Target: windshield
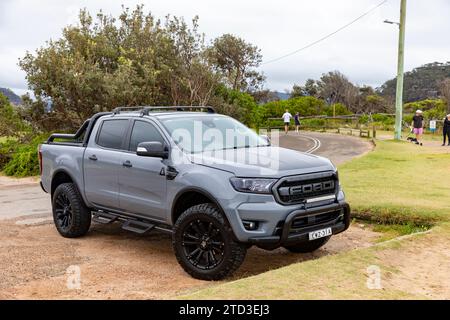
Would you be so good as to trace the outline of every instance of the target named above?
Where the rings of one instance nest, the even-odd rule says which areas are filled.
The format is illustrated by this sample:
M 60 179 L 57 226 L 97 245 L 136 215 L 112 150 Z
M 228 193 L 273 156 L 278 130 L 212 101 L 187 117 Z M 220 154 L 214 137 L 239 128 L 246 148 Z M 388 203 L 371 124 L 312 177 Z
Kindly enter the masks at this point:
M 209 116 L 198 116 L 187 118 L 176 118 L 162 119 L 161 122 L 169 133 L 176 144 L 186 152 L 193 153 L 231 149 L 268 146 L 268 142 L 246 126 L 234 119 L 229 117 L 219 115 L 215 116 L 207 115 Z

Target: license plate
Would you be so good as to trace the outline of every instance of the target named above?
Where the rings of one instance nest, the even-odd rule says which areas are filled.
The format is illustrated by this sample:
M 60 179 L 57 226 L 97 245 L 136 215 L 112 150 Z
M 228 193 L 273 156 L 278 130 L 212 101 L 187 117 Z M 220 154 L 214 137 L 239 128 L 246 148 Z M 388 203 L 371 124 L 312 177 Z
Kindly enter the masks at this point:
M 325 237 L 332 235 L 332 228 L 325 228 L 327 229 L 323 229 L 315 231 L 309 233 L 309 240 L 313 240 Z

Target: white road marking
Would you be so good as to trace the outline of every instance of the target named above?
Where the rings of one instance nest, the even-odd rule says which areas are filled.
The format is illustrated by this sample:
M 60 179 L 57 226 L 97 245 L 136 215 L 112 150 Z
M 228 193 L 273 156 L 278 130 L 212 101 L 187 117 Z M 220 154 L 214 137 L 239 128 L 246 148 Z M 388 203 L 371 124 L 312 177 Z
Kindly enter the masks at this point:
M 321 147 L 321 141 L 318 139 L 313 137 L 307 136 L 302 136 L 309 139 L 313 141 L 314 142 L 314 146 L 307 150 L 305 153 L 309 153 L 311 154 L 316 151 Z

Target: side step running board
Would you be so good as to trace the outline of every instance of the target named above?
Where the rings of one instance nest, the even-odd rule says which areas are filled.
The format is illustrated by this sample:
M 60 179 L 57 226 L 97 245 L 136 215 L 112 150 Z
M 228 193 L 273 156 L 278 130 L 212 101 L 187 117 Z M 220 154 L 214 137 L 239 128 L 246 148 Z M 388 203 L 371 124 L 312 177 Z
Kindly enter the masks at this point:
M 122 226 L 122 229 L 140 234 L 143 234 L 149 231 L 155 227 L 155 225 L 153 224 L 148 223 L 136 220 L 126 220 Z
M 106 212 L 102 212 L 96 211 L 98 212 L 94 212 L 92 220 L 98 223 L 104 224 L 108 224 L 114 222 L 118 219 L 118 216 L 116 215 L 110 214 Z
M 161 231 L 167 233 L 172 233 L 171 227 L 162 224 L 154 223 L 150 221 L 138 220 L 135 218 L 127 217 L 123 215 L 116 214 L 104 211 L 93 211 L 92 214 L 93 214 L 92 221 L 102 224 L 109 224 L 118 221 L 123 222 L 122 229 L 140 234 L 143 234 L 153 229 Z

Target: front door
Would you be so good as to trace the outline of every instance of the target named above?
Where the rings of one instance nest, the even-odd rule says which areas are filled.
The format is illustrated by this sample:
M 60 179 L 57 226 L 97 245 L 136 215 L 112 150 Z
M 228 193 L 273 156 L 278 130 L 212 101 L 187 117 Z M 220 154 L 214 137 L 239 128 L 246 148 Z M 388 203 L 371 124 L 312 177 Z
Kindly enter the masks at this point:
M 158 219 L 165 219 L 167 211 L 166 196 L 166 187 L 167 181 L 165 175 L 165 166 L 162 158 L 157 158 L 137 156 L 136 151 L 138 144 L 142 142 L 158 141 L 167 144 L 164 139 L 161 133 L 153 123 L 143 120 L 135 120 L 133 126 L 130 137 L 128 152 L 123 154 L 121 160 L 122 166 L 119 172 L 119 198 L 121 211 L 138 214 Z

